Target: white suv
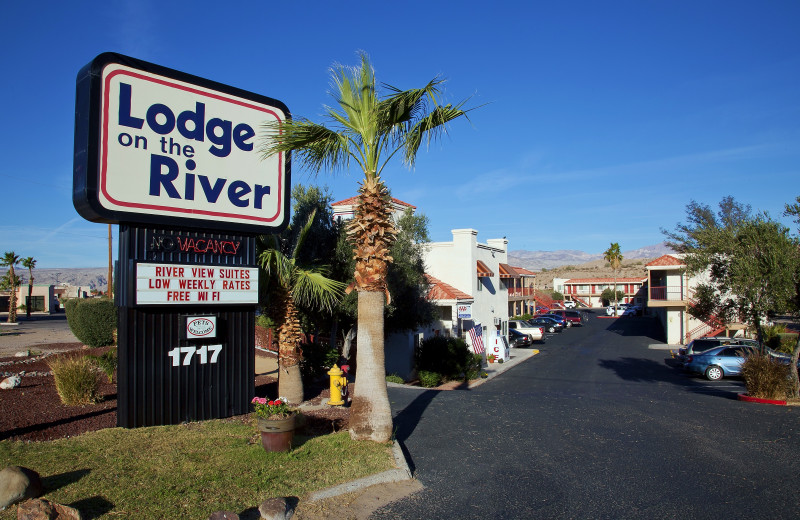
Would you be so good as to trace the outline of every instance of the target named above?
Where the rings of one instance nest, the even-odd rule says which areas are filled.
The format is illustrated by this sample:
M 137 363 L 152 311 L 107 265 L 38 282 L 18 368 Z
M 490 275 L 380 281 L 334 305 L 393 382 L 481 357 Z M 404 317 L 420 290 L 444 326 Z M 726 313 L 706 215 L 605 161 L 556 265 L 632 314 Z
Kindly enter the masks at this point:
M 563 306 L 568 309 L 571 309 L 576 308 L 576 301 L 566 300 L 564 301 L 563 302 Z
M 544 331 L 544 327 L 532 324 L 526 321 L 520 320 L 509 320 L 508 325 L 509 328 L 514 329 L 522 333 L 531 335 L 533 341 L 541 341 L 543 344 L 545 340 Z

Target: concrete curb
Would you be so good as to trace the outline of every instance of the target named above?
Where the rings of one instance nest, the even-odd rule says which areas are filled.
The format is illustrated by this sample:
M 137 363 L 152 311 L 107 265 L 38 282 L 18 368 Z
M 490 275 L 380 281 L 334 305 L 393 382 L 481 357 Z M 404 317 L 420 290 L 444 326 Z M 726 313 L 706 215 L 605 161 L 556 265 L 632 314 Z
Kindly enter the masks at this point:
M 352 492 L 377 484 L 396 482 L 408 480 L 413 478 L 410 470 L 399 443 L 395 439 L 392 446 L 392 452 L 395 462 L 396 469 L 392 469 L 373 475 L 311 493 L 307 499 L 310 503 Z
M 668 344 L 658 343 L 660 344 L 652 344 L 648 345 L 648 349 L 655 350 L 674 350 L 676 351 L 684 347 L 684 345 Z

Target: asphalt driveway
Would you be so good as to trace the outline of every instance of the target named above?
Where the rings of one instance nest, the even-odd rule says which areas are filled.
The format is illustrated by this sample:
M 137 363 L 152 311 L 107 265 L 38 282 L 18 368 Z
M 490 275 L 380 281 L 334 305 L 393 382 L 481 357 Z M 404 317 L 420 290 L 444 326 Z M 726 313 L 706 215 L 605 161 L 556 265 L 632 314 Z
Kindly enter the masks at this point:
M 584 327 L 572 328 L 537 346 L 542 352 L 474 390 L 442 392 L 391 388 L 389 393 L 396 419 L 396 436 L 405 449 L 416 478 L 426 487 L 423 491 L 385 507 L 371 517 L 380 519 L 449 518 L 795 518 L 800 505 L 794 481 L 800 471 L 800 408 L 752 404 L 735 400 L 744 387 L 741 381 L 725 379 L 714 384 L 685 374 L 668 364 L 669 351 L 647 349 L 660 336 L 654 320 L 644 317 L 605 319 L 593 316 Z

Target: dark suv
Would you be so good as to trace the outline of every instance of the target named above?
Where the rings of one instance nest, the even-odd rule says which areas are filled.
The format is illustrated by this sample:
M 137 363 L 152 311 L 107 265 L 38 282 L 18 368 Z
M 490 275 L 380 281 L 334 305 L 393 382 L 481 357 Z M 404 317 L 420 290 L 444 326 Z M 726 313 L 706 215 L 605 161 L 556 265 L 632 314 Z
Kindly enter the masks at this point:
M 731 345 L 742 345 L 758 347 L 758 340 L 742 338 L 718 337 L 702 337 L 694 340 L 687 346 L 679 349 L 678 359 L 685 362 L 688 356 L 697 353 L 702 352 L 715 347 Z

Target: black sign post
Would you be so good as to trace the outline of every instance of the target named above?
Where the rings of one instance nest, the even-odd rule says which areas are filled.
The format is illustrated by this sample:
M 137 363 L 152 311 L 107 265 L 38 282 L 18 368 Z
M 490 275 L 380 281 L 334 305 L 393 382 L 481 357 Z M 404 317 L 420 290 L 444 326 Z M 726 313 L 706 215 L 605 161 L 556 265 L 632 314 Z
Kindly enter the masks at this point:
M 263 123 L 288 120 L 290 111 L 279 101 L 121 55 L 105 53 L 80 70 L 77 81 L 73 202 L 79 213 L 90 221 L 119 224 L 119 254 L 114 291 L 118 312 L 118 425 L 130 428 L 226 417 L 249 412 L 254 390 L 254 334 L 258 284 L 255 243 L 257 233 L 277 232 L 288 224 L 290 167 L 288 156 L 260 158 L 256 149 L 256 131 Z

